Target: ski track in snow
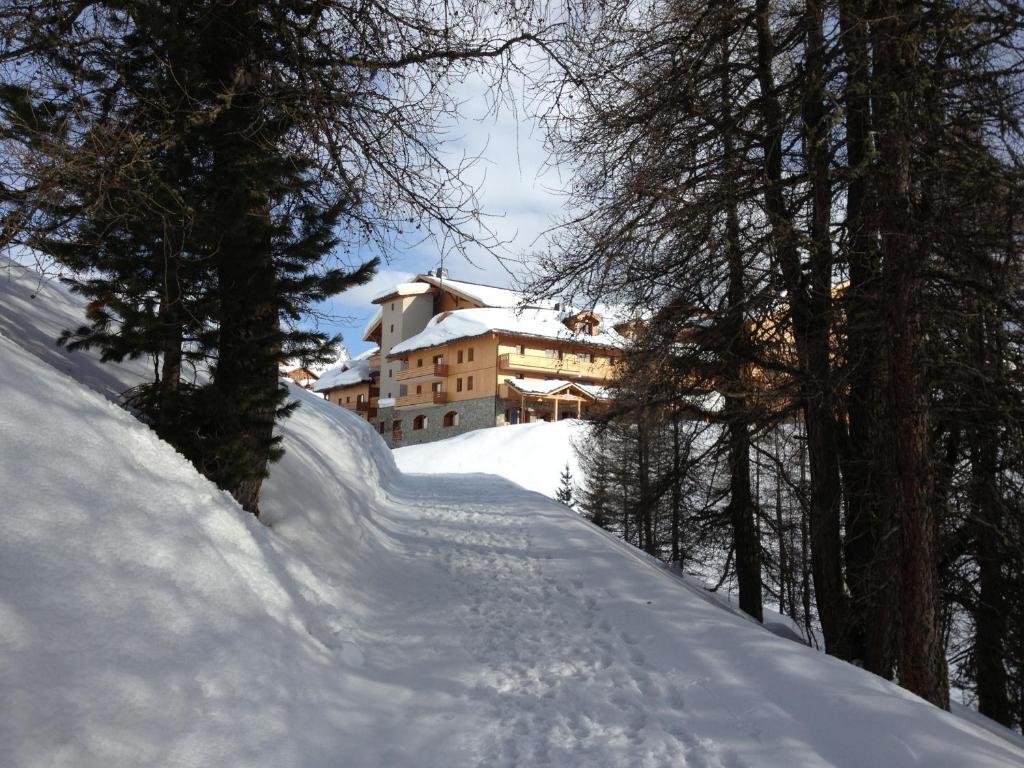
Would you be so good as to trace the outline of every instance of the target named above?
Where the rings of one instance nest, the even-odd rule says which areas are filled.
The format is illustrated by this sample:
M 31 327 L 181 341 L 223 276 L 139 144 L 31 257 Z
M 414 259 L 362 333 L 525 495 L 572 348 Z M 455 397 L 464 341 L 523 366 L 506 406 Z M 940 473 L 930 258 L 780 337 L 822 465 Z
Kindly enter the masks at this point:
M 587 588 L 583 576 L 566 579 L 552 572 L 552 556 L 536 545 L 528 514 L 518 513 L 504 485 L 495 493 L 493 480 L 442 478 L 417 478 L 434 486 L 434 495 L 410 503 L 422 530 L 430 533 L 423 551 L 408 553 L 434 562 L 464 594 L 453 594 L 450 609 L 454 633 L 480 670 L 472 695 L 478 705 L 486 708 L 492 725 L 482 736 L 480 768 L 563 765 L 712 768 L 746 768 L 746 764 L 724 749 L 691 733 L 686 724 L 685 688 L 702 682 L 665 679 L 649 670 L 638 639 L 599 615 L 600 590 Z M 475 501 L 450 504 L 453 486 Z

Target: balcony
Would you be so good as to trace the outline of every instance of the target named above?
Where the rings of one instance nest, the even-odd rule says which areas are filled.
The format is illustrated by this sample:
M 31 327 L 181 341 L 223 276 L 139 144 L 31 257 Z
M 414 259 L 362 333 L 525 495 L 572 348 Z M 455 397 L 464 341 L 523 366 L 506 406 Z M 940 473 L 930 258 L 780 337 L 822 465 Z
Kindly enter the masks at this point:
M 398 381 L 406 381 L 418 379 L 422 379 L 445 378 L 448 374 L 447 365 L 442 363 L 440 364 L 433 364 L 416 367 L 409 367 L 398 371 L 395 377 Z
M 404 407 L 415 406 L 443 404 L 447 402 L 447 393 L 430 391 L 422 393 L 401 396 L 396 399 L 396 407 L 400 408 Z
M 607 380 L 613 377 L 614 371 L 614 367 L 608 363 L 604 362 L 578 362 L 578 375 L 582 378 L 588 379 Z
M 566 375 L 578 375 L 579 369 L 575 356 L 566 355 L 564 359 L 539 355 L 531 355 L 508 353 L 499 356 L 499 364 L 502 369 L 507 370 L 540 373 L 559 376 Z
M 573 379 L 579 378 L 605 380 L 611 378 L 613 371 L 612 366 L 605 362 L 580 361 L 575 354 L 565 354 L 563 358 L 509 353 L 499 356 L 499 366 L 504 370 L 543 374 L 547 377 Z
M 356 407 L 355 410 L 360 413 L 368 413 L 370 406 L 369 402 L 364 400 L 356 403 Z

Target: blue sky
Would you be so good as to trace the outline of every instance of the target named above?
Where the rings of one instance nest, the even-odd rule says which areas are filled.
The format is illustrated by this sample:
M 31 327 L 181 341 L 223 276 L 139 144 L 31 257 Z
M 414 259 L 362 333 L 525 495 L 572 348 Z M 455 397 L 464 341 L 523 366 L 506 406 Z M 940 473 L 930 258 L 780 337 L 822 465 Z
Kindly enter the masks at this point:
M 557 220 L 562 209 L 563 182 L 556 170 L 547 168 L 541 128 L 525 113 L 523 93 L 513 99 L 517 106 L 503 108 L 495 114 L 489 114 L 485 85 L 477 79 L 467 79 L 460 88 L 463 118 L 451 132 L 451 152 L 470 156 L 480 155 L 481 159 L 468 178 L 478 189 L 478 197 L 491 229 L 505 245 L 504 254 L 505 264 L 481 249 L 468 254 L 473 263 L 458 255 L 447 255 L 444 264 L 453 278 L 508 287 L 516 282 L 509 269 L 521 276 L 524 270 L 515 263 L 530 262 L 529 254 L 544 248 L 543 232 Z M 343 344 L 355 355 L 370 346 L 361 340 L 363 328 L 376 309 L 369 303 L 373 296 L 412 276 L 440 265 L 438 248 L 428 241 L 396 248 L 371 283 L 340 295 L 323 309 L 331 317 L 317 321 L 321 328 L 344 336 Z

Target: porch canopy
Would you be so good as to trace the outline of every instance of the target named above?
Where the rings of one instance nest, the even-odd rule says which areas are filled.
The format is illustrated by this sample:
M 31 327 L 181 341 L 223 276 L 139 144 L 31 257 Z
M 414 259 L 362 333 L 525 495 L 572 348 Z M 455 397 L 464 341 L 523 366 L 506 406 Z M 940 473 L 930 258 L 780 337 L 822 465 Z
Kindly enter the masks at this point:
M 510 379 L 501 385 L 500 397 L 511 400 L 519 399 L 524 413 L 528 405 L 545 405 L 553 408 L 555 421 L 559 419 L 559 413 L 574 413 L 578 419 L 582 414 L 582 406 L 586 403 L 593 403 L 606 398 L 604 389 L 597 386 L 557 379 L 545 380 Z

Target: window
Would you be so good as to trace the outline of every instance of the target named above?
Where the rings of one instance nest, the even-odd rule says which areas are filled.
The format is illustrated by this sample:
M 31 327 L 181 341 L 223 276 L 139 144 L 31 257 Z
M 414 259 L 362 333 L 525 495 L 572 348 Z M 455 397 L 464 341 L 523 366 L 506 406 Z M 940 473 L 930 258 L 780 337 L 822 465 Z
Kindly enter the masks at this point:
M 417 359 L 417 367 L 423 367 L 423 360 L 424 359 L 421 358 Z
M 417 385 L 416 388 L 416 394 L 422 394 L 422 385 Z
M 587 322 L 582 325 L 584 333 L 588 335 L 594 335 L 594 326 L 592 322 Z
M 463 391 L 463 382 L 462 378 L 458 378 L 456 381 L 456 391 L 459 392 Z
M 474 347 L 473 349 L 472 347 L 468 349 L 467 358 L 468 362 L 473 362 L 474 360 Z
M 351 397 L 346 395 L 345 402 L 348 403 L 351 401 Z
M 392 378 L 393 374 L 393 369 L 390 369 L 389 367 L 388 373 L 388 377 L 391 378 Z
M 544 349 L 543 352 L 544 357 L 551 358 L 558 358 L 559 354 L 558 350 L 552 349 Z
M 463 363 L 463 350 L 458 350 L 457 355 L 457 363 L 459 364 Z
M 459 414 L 455 411 L 450 411 L 445 413 L 443 419 L 443 427 L 451 427 L 458 426 L 459 420 Z
M 393 333 L 394 331 L 394 325 L 392 324 L 390 324 L 390 332 Z
M 393 302 L 391 302 L 390 307 L 391 311 L 394 311 L 395 307 L 395 303 Z
M 365 396 L 364 394 L 358 394 L 356 400 L 357 404 L 360 404 L 364 402 Z
M 392 435 L 393 439 L 397 440 L 401 440 L 402 430 L 402 420 L 394 420 L 392 423 Z
M 386 432 L 387 426 L 386 422 L 382 421 L 380 422 L 379 423 L 379 431 L 382 435 Z
M 506 422 L 513 425 L 519 423 L 520 419 L 520 408 L 510 408 L 506 410 Z
M 473 376 L 469 376 L 467 379 L 467 390 L 469 391 L 473 390 L 474 378 Z
M 431 386 L 431 391 L 435 393 L 440 393 L 442 390 L 442 382 L 434 382 Z
M 525 355 L 525 345 L 520 344 L 518 347 L 518 354 L 523 355 Z
M 413 421 L 413 430 L 416 431 L 421 430 L 426 428 L 427 424 L 427 416 L 422 414 L 415 417 Z
M 590 353 L 580 352 L 582 353 L 577 353 L 577 358 L 579 362 L 583 362 L 588 363 L 592 362 L 592 354 Z
M 432 361 L 434 365 L 438 365 L 443 364 L 443 355 L 435 355 Z

